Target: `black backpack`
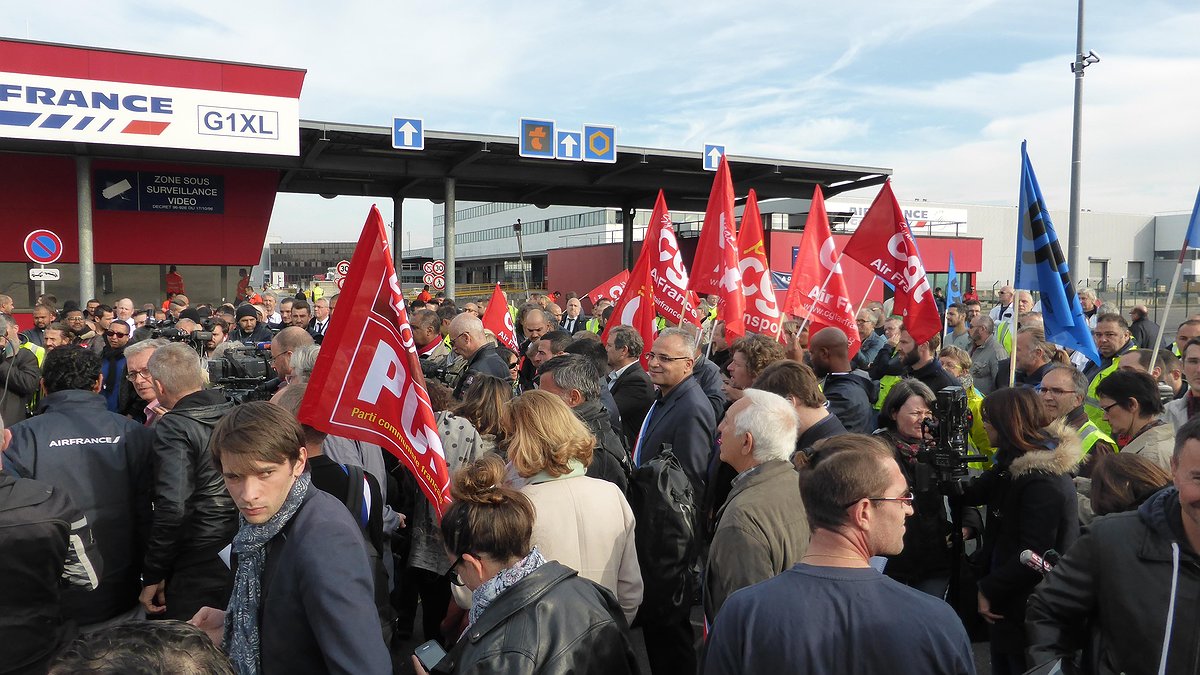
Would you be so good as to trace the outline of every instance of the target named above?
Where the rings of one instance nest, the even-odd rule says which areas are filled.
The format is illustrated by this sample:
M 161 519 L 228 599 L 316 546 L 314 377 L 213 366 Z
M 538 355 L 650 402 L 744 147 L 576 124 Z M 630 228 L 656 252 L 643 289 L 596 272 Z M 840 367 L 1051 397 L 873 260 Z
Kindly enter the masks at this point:
M 697 522 L 694 488 L 669 444 L 664 444 L 661 451 L 632 472 L 628 490 L 628 501 L 636 520 L 635 543 L 644 586 L 643 601 L 633 625 L 653 625 L 677 620 L 690 615 L 693 592 L 693 576 L 691 568 L 698 552 Z

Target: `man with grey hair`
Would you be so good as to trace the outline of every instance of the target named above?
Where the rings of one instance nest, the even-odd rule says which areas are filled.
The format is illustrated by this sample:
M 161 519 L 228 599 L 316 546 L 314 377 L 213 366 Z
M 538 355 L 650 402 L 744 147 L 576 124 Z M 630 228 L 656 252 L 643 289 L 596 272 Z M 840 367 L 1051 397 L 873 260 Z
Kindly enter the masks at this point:
M 632 326 L 618 325 L 610 328 L 605 345 L 608 363 L 611 370 L 605 382 L 619 410 L 625 443 L 632 448 L 645 417 L 656 396 L 656 392 L 648 375 L 641 365 L 640 358 L 645 347 L 643 338 Z
M 551 358 L 542 364 L 539 370 L 538 388 L 559 397 L 596 438 L 596 446 L 591 465 L 587 469 L 588 476 L 613 482 L 625 493 L 628 483 L 629 461 L 625 446 L 612 427 L 608 411 L 601 401 L 600 379 L 595 366 L 589 358 L 580 354 L 565 354 Z
M 272 338 L 271 345 L 272 365 L 278 375 L 279 381 L 271 391 L 273 392 L 286 383 L 290 383 L 293 371 L 291 362 L 292 356 L 297 349 L 314 344 L 314 338 L 304 326 L 289 326 L 281 330 Z
M 1082 308 L 1083 314 L 1087 319 L 1089 324 L 1089 328 L 1095 329 L 1096 325 L 1096 320 L 1100 313 L 1099 308 L 1100 304 L 1095 290 L 1089 287 L 1079 291 L 1078 295 Z
M 510 381 L 509 369 L 506 363 L 496 352 L 495 347 L 486 342 L 482 321 L 474 315 L 465 312 L 456 316 L 449 325 L 450 346 L 453 352 L 464 359 L 466 363 L 453 388 L 455 399 L 461 400 L 464 393 L 480 374 L 495 376 L 505 381 Z
M 133 319 L 134 305 L 131 298 L 122 298 L 114 304 L 114 309 L 116 320 L 124 322 L 129 326 L 131 333 L 137 328 Z
M 266 315 L 266 322 L 270 325 L 282 324 L 282 317 L 276 309 L 278 298 L 274 292 L 266 292 L 261 295 L 262 301 Z
M 737 590 L 771 578 L 798 563 L 806 550 L 810 531 L 797 483 L 798 477 L 789 459 L 795 448 L 798 431 L 797 414 L 787 399 L 770 392 L 750 388 L 743 390 L 744 396 L 731 406 L 718 428 L 720 435 L 720 459 L 737 471 L 730 493 L 717 514 L 705 578 L 704 607 L 706 619 L 711 623 L 730 594 Z
M 225 607 L 228 601 L 233 577 L 219 555 L 237 531 L 237 513 L 220 472 L 213 466 L 207 444 L 217 423 L 233 406 L 219 389 L 205 389 L 206 375 L 200 356 L 187 344 L 171 343 L 155 349 L 148 363 L 150 381 L 161 405 L 169 410 L 155 425 L 154 456 L 154 513 L 143 566 L 141 602 L 148 613 L 165 618 L 188 620 L 203 606 Z
M 987 315 L 981 315 L 972 321 L 970 331 L 972 346 L 970 353 L 972 363 L 971 374 L 976 388 L 985 396 L 994 390 L 996 377 L 999 370 L 1000 357 L 1003 349 L 994 337 L 995 321 Z

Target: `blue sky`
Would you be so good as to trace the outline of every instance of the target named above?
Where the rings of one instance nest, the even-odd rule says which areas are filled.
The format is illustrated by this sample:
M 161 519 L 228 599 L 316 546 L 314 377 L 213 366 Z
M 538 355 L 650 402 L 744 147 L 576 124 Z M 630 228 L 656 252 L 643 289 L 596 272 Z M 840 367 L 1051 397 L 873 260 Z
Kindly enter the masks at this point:
M 473 0 L 439 3 L 345 1 L 337 3 L 298 1 L 175 3 L 161 1 L 90 3 L 72 1 L 10 4 L 0 15 L 0 34 L 11 37 L 306 68 L 308 72 L 301 103 L 302 118 L 385 126 L 393 115 L 424 117 L 429 129 L 514 135 L 520 116 L 546 116 L 574 126 L 585 121 L 616 124 L 619 143 L 691 150 L 706 142 L 724 142 L 729 153 L 892 167 L 898 197 L 1015 205 L 1020 141 L 1025 137 L 1049 206 L 1066 209 L 1069 183 L 1076 3 L 1069 0 L 910 0 L 901 3 L 865 0 L 837 5 L 800 2 L 631 1 L 526 3 Z M 1200 72 L 1200 8 L 1193 1 L 1088 2 L 1086 44 L 1103 58 L 1085 76 L 1083 207 L 1098 211 L 1151 213 L 1190 209 L 1200 179 L 1197 82 Z M 270 234 L 286 240 L 354 239 L 370 200 L 280 195 Z M 431 204 L 409 201 L 404 216 L 415 246 L 431 240 Z

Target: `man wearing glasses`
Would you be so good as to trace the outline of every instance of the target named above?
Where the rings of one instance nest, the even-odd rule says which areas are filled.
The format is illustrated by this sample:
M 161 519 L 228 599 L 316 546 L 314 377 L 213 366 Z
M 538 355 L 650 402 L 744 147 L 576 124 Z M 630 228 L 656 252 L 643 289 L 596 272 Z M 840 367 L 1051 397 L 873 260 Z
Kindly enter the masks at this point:
M 846 435 L 855 442 L 817 452 L 827 456 L 801 469 L 800 492 L 812 536 L 800 563 L 779 575 L 732 595 L 721 609 L 710 637 L 704 671 L 706 675 L 745 673 L 842 673 L 904 675 L 954 675 L 975 673 L 971 644 L 961 622 L 947 603 L 886 577 L 871 566 L 871 557 L 895 555 L 902 551 L 906 518 L 913 513 L 912 492 L 890 449 L 872 436 Z
M 1082 441 L 1083 460 L 1077 468 L 1078 475 L 1089 478 L 1098 456 L 1117 453 L 1116 442 L 1089 419 L 1083 407 L 1088 384 L 1086 377 L 1072 366 L 1058 365 L 1052 367 L 1044 373 L 1040 384 L 1035 388 L 1039 395 L 1048 418 L 1055 420 L 1061 419 L 1077 431 Z
M 465 360 L 466 364 L 453 388 L 454 397 L 458 400 L 462 400 L 463 393 L 471 386 L 478 374 L 490 375 L 510 382 L 510 372 L 507 363 L 497 354 L 494 346 L 485 341 L 484 328 L 481 320 L 472 314 L 464 312 L 456 316 L 450 323 L 450 344 L 453 352 Z
M 128 345 L 125 350 L 126 368 L 125 378 L 128 383 L 125 388 L 133 390 L 134 396 L 127 395 L 122 398 L 127 399 L 126 407 L 118 412 L 125 414 L 149 427 L 154 425 L 166 410 L 159 402 L 149 374 L 148 363 L 156 349 L 170 343 L 167 339 L 144 340 Z
M 130 332 L 128 325 L 119 321 L 111 321 L 103 333 L 104 347 L 99 351 L 101 362 L 102 385 L 100 393 L 104 398 L 109 411 L 118 412 L 122 407 L 121 395 L 124 391 L 128 399 L 129 390 L 122 385 L 125 380 L 126 362 L 124 351 L 129 342 Z
M 1127 320 L 1119 314 L 1112 313 L 1101 315 L 1097 320 L 1093 336 L 1102 361 L 1098 364 L 1089 362 L 1083 373 L 1089 380 L 1085 409 L 1089 418 L 1100 429 L 1107 434 L 1111 434 L 1111 427 L 1104 419 L 1103 411 L 1097 406 L 1096 389 L 1103 380 L 1119 368 L 1120 357 L 1127 352 L 1138 348 L 1132 338 Z

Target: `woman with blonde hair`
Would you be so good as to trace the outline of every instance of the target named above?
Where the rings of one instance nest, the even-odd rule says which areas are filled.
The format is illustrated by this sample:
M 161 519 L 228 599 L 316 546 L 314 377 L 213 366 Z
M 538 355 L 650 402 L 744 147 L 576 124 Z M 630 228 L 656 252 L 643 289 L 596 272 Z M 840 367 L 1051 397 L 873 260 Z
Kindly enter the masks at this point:
M 506 446 L 509 462 L 522 484 L 521 491 L 534 505 L 537 514 L 532 539 L 545 556 L 579 571 L 580 576 L 596 582 L 614 592 L 627 620 L 632 621 L 641 602 L 643 589 L 634 540 L 634 517 L 624 495 L 613 483 L 585 476 L 592 459 L 596 439 L 560 398 L 545 391 L 532 390 L 509 403 Z

